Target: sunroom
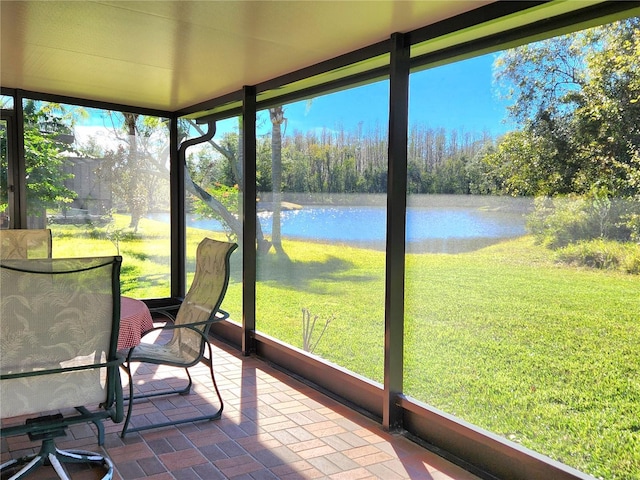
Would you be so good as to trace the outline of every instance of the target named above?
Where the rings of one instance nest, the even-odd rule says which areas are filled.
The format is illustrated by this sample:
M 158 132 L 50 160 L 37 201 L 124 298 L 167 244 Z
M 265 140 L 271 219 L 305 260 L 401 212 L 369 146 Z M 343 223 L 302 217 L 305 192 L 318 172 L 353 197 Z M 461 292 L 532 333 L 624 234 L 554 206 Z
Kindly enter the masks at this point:
M 460 478 L 561 479 L 609 478 L 640 479 L 640 208 L 640 73 L 640 2 L 560 1 L 542 2 L 328 1 L 1 2 L 1 131 L 0 210 L 2 229 L 49 228 L 53 235 L 53 257 L 74 257 L 80 252 L 122 256 L 121 294 L 144 301 L 152 311 L 178 307 L 193 278 L 196 246 L 204 236 L 238 243 L 223 307 L 231 318 L 212 327 L 212 341 L 233 365 L 255 361 L 365 417 L 385 433 L 402 438 L 460 468 Z M 322 478 L 357 478 L 353 469 L 322 471 Z M 396 478 L 439 478 L 437 474 L 409 469 Z M 239 470 L 216 470 L 216 475 L 232 477 L 246 474 Z M 386 476 L 368 469 L 367 478 Z M 120 471 L 122 478 L 145 476 Z

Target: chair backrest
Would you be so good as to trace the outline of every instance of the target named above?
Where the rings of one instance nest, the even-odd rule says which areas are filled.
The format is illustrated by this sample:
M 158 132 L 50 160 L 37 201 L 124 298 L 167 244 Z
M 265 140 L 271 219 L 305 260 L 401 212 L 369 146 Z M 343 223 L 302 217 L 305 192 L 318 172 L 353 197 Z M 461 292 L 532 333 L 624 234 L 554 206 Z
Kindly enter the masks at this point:
M 119 279 L 121 256 L 106 257 L 43 259 L 0 259 L 0 326 L 2 351 L 0 357 L 0 417 L 4 418 L 72 407 L 103 404 L 104 409 L 111 409 L 119 396 L 119 415 L 122 415 L 122 394 L 116 353 L 120 318 L 120 292 Z
M 237 244 L 204 238 L 197 247 L 196 256 L 196 266 L 194 278 L 186 296 L 181 305 L 176 316 L 175 324 L 180 325 L 203 322 L 210 322 L 214 320 L 217 312 L 223 300 L 229 283 L 230 267 L 230 255 L 237 248 Z M 205 346 L 203 341 L 207 334 L 211 323 L 203 323 L 197 328 L 203 335 L 193 330 L 182 328 L 175 329 L 169 344 L 180 350 L 180 355 L 187 362 L 196 362 L 202 356 Z
M 50 229 L 6 229 L 0 231 L 0 259 L 52 258 L 52 237 Z

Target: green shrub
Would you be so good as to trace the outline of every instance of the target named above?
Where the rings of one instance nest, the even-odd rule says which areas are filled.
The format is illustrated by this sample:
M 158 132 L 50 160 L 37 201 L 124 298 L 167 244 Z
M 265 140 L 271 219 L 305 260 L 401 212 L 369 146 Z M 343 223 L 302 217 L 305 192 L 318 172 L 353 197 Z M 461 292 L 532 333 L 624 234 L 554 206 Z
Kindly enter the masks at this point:
M 558 198 L 540 197 L 535 199 L 533 212 L 527 220 L 527 227 L 533 233 L 540 244 L 553 249 L 564 247 L 571 243 L 591 237 L 586 202 L 583 198 L 574 198 L 566 197 Z
M 628 213 L 624 218 L 628 227 L 630 228 L 631 232 L 631 240 L 636 242 L 640 242 L 640 213 Z
M 638 214 L 640 207 L 638 202 L 625 199 L 616 199 L 594 193 L 586 196 L 570 195 L 562 197 L 540 197 L 535 199 L 534 210 L 527 220 L 527 228 L 535 236 L 538 243 L 553 249 L 563 248 L 571 244 L 587 240 L 599 239 L 609 239 L 624 242 L 633 240 L 638 226 Z
M 596 239 L 598 240 L 583 241 L 563 247 L 556 252 L 556 260 L 562 263 L 575 266 L 583 266 L 600 269 L 617 270 L 632 274 L 640 274 L 640 245 L 629 242 L 625 243 L 610 240 Z
M 631 249 L 629 254 L 625 257 L 623 262 L 621 266 L 623 270 L 627 272 L 627 273 L 639 275 L 640 273 L 640 245 L 636 244 L 635 246 L 635 250 Z

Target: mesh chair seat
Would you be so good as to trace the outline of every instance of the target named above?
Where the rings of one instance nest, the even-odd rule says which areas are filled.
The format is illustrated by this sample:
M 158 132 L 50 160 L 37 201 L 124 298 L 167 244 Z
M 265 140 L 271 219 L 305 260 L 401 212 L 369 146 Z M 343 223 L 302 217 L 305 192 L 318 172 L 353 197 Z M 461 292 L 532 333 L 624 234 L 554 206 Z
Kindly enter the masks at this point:
M 174 336 L 171 341 L 165 344 L 151 343 L 141 343 L 131 349 L 128 357 L 128 361 L 133 362 L 141 362 L 182 367 L 188 367 L 197 364 L 203 356 L 205 347 L 204 342 L 207 341 L 206 334 L 203 329 L 208 324 L 228 318 L 228 313 L 218 309 L 216 316 L 201 324 L 188 324 L 168 325 L 150 330 L 147 334 L 158 330 L 179 329 L 189 329 L 198 334 L 202 339 L 199 350 L 194 350 L 190 343 L 179 341 L 179 335 Z
M 168 345 L 148 344 L 142 343 L 135 347 L 135 351 L 129 359 L 131 361 L 145 362 L 159 364 L 165 364 L 175 366 L 181 366 L 187 363 L 191 360 L 190 356 L 182 355 L 180 350 L 179 345 Z

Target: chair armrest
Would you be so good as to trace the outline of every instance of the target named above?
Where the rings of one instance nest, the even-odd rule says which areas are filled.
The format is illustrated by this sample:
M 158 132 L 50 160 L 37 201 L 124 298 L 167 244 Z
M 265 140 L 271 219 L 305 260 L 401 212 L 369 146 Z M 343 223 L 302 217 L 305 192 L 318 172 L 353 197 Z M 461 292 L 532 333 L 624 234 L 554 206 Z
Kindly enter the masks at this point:
M 82 365 L 52 369 L 30 371 L 26 372 L 18 372 L 14 373 L 0 374 L 0 380 L 5 380 L 30 377 L 63 373 L 75 371 L 96 369 L 122 365 L 125 359 L 118 355 L 115 360 L 109 361 L 102 363 L 94 363 L 86 365 Z
M 142 338 L 154 332 L 167 330 L 186 329 L 191 330 L 202 337 L 206 342 L 207 338 L 205 333 L 207 329 L 206 327 L 212 324 L 226 319 L 229 317 L 229 313 L 223 310 L 219 309 L 213 317 L 206 321 L 183 324 L 179 324 L 179 325 L 168 323 L 164 325 L 152 328 L 143 334 L 141 338 Z M 135 352 L 136 348 L 135 346 L 129 349 L 125 359 L 127 364 L 131 362 Z M 205 328 L 201 327 L 205 326 Z
M 200 326 L 211 324 L 224 320 L 228 319 L 230 314 L 223 310 L 219 309 L 216 313 L 216 315 L 210 319 L 202 322 L 186 323 L 177 325 L 171 323 L 167 323 L 161 326 L 152 328 L 143 334 L 143 337 L 152 332 L 160 330 L 168 330 L 180 328 L 189 328 L 193 329 Z

